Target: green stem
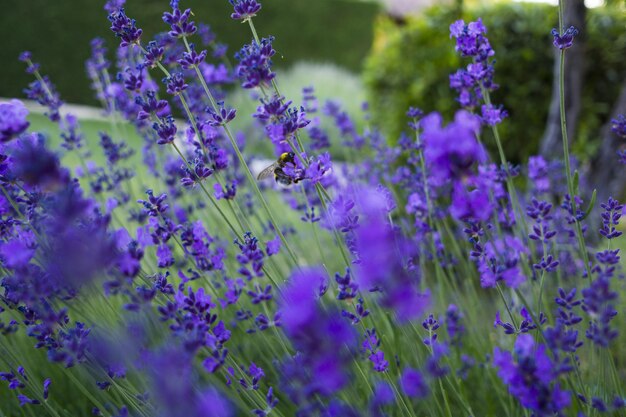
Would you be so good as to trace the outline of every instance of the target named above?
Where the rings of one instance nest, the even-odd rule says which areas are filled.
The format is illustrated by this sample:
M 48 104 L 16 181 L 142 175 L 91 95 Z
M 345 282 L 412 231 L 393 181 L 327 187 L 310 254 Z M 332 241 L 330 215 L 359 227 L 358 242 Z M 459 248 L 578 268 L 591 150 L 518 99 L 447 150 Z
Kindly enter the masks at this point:
M 517 323 L 509 307 L 505 297 L 499 284 L 499 282 L 496 286 L 498 292 L 504 304 L 510 318 L 514 326 L 516 333 L 518 329 L 518 327 Z
M 526 239 L 525 232 L 527 229 L 527 224 L 519 203 L 515 187 L 511 175 L 510 176 L 509 164 L 504 151 L 497 126 L 493 125 L 491 129 L 494 136 L 498 151 L 498 153 L 506 175 L 507 190 L 511 200 L 511 204 L 516 220 L 519 220 L 521 227 L 520 236 L 524 242 Z M 486 104 L 491 106 L 491 100 L 489 91 L 481 84 L 481 90 Z
M 586 248 L 581 225 L 577 218 L 577 210 L 575 198 L 576 198 L 570 164 L 569 143 L 567 129 L 565 105 L 565 76 L 564 72 L 565 60 L 565 49 L 561 49 L 559 57 L 559 97 L 560 117 L 565 169 L 567 180 L 568 191 L 570 196 L 572 213 L 575 223 L 576 234 L 579 248 L 585 264 L 585 268 L 588 278 L 591 279 L 592 277 L 587 250 Z M 563 11 L 564 5 L 562 0 L 559 0 L 559 23 L 560 33 L 563 33 Z

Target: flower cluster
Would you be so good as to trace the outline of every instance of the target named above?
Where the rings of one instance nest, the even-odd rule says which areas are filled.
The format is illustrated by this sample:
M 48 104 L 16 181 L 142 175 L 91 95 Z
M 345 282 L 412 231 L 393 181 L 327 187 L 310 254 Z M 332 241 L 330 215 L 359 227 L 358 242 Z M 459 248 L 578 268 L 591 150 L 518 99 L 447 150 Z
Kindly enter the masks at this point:
M 557 380 L 559 375 L 555 372 L 553 363 L 549 356 L 545 345 L 535 343 L 531 335 L 526 334 L 518 336 L 513 353 L 496 348 L 494 352 L 494 364 L 498 369 L 498 375 L 508 387 L 511 394 L 519 400 L 524 407 L 539 415 L 552 415 L 559 413 L 570 405 L 571 396 L 569 392 L 562 390 Z
M 266 85 L 272 81 L 276 74 L 271 70 L 272 64 L 271 58 L 275 53 L 272 44 L 274 37 L 262 38 L 259 44 L 255 41 L 243 47 L 239 52 L 235 54 L 235 58 L 239 61 L 236 72 L 238 77 L 242 80 L 242 87 L 248 89 Z
M 0 330 L 2 356 L 3 414 L 14 415 L 92 409 L 94 415 L 274 416 L 511 415 L 555 416 L 618 413 L 626 406 L 621 380 L 623 357 L 617 348 L 621 334 L 623 205 L 613 198 L 583 209 L 587 196 L 585 179 L 564 170 L 563 161 L 534 156 L 523 166 L 507 162 L 497 131 L 508 112 L 489 98 L 495 87 L 493 53 L 483 21 L 455 21 L 449 28 L 458 53 L 472 62 L 449 77 L 460 106 L 453 116 L 408 108 L 406 133 L 390 138 L 363 104 L 363 124 L 336 101 L 318 102 L 314 86 L 304 87 L 301 98 L 284 97 L 272 65 L 274 37 L 259 39 L 252 19 L 262 10 L 259 0 L 230 0 L 235 18 L 254 38 L 237 53 L 235 67 L 213 31 L 178 0 L 162 16 L 163 32 L 149 40 L 124 10 L 125 0 L 108 0 L 105 6 L 113 33 L 121 40 L 111 61 L 104 39 L 94 39 L 86 68 L 95 95 L 112 124 L 100 123 L 95 138 L 77 116 L 64 113 L 59 93 L 28 52 L 20 56 L 35 79 L 24 93 L 44 106 L 57 134 L 32 131 L 27 106 L 18 100 L 0 103 Z M 249 90 L 258 107 L 252 118 L 231 103 L 240 88 Z M 268 147 L 275 153 L 267 171 L 255 179 L 256 152 Z M 562 50 L 571 46 L 577 31 L 571 28 L 562 34 L 554 33 L 554 44 Z M 626 136 L 623 114 L 610 122 L 617 137 Z M 499 150 L 499 164 L 489 152 L 492 136 Z

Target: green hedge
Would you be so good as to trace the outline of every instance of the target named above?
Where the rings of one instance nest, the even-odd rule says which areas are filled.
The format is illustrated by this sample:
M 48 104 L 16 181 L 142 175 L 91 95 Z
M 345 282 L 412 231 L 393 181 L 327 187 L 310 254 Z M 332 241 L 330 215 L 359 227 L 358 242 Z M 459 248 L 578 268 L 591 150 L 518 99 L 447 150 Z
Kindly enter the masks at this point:
M 469 62 L 457 57 L 448 30 L 450 23 L 459 17 L 446 8 L 434 8 L 422 16 L 411 20 L 399 27 L 392 21 L 381 17 L 376 25 L 374 49 L 367 61 L 364 76 L 373 113 L 391 138 L 396 138 L 406 126 L 405 110 L 410 106 L 417 106 L 426 111 L 438 110 L 449 118 L 458 107 L 453 91 L 448 86 L 448 75 Z M 511 116 L 501 127 L 506 154 L 518 163 L 536 152 L 545 126 L 551 94 L 554 53 L 549 29 L 557 24 L 556 8 L 547 5 L 518 3 L 514 4 L 500 4 L 487 8 L 466 11 L 463 17 L 467 20 L 481 17 L 488 29 L 488 36 L 496 52 L 495 81 L 502 87 L 493 94 L 493 102 L 504 104 Z M 617 87 L 626 73 L 626 15 L 603 8 L 589 9 L 586 42 L 586 70 L 583 102 L 576 151 L 580 154 L 588 154 L 597 144 L 596 138 L 601 125 L 607 118 L 619 91 Z
M 58 87 L 64 100 L 69 102 L 94 103 L 83 65 L 90 52 L 89 40 L 97 36 L 103 37 L 111 47 L 116 42 L 102 6 L 105 1 L 75 0 L 4 0 L 0 17 L 0 37 L 2 44 L 0 51 L 0 96 L 21 98 L 23 89 L 32 78 L 24 72 L 24 65 L 16 59 L 22 50 L 30 50 Z M 379 9 L 375 4 L 341 0 L 294 1 L 290 0 L 264 0 L 262 10 L 255 21 L 261 36 L 276 35 L 275 47 L 278 52 L 274 61 L 277 66 L 289 66 L 300 60 L 331 62 L 354 71 L 359 71 L 372 43 L 372 26 Z M 209 23 L 218 36 L 218 41 L 228 44 L 230 56 L 251 39 L 249 28 L 229 18 L 232 8 L 227 0 L 185 0 L 182 7 L 191 7 L 195 14 L 195 21 Z M 161 18 L 163 11 L 169 10 L 169 0 L 128 0 L 126 9 L 129 16 L 136 18 L 146 37 L 167 29 Z

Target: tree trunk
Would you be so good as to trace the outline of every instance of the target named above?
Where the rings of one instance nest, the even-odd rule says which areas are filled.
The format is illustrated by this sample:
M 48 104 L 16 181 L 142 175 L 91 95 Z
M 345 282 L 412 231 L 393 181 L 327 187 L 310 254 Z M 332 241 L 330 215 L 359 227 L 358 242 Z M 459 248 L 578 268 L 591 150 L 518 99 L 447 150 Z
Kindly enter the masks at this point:
M 565 88 L 565 107 L 568 138 L 570 142 L 575 138 L 578 116 L 580 111 L 584 64 L 584 48 L 586 7 L 583 0 L 570 0 L 565 3 L 564 24 L 564 30 L 572 25 L 579 29 L 579 36 L 575 39 L 574 44 L 565 54 L 564 84 Z M 540 153 L 547 159 L 555 159 L 563 156 L 560 117 L 559 72 L 559 59 L 560 51 L 555 47 L 555 59 L 553 69 L 553 78 L 552 95 L 546 127 L 540 145 Z
M 626 188 L 626 182 L 625 167 L 618 162 L 617 152 L 624 141 L 611 131 L 611 119 L 616 119 L 619 114 L 626 114 L 626 76 L 621 85 L 621 91 L 616 103 L 614 105 L 611 115 L 602 128 L 600 134 L 601 146 L 597 154 L 591 159 L 587 178 L 590 185 L 597 189 L 597 193 L 598 203 L 605 202 L 609 196 L 619 199 L 623 196 Z

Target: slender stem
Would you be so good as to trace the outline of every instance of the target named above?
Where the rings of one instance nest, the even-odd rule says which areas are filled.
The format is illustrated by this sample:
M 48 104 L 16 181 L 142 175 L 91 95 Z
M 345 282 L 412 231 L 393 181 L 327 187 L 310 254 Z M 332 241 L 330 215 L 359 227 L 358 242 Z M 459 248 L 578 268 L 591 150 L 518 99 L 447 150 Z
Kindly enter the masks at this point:
M 569 195 L 570 194 L 572 215 L 574 219 L 577 238 L 579 249 L 583 257 L 587 276 L 590 280 L 592 277 L 587 250 L 586 248 L 581 225 L 577 217 L 577 210 L 575 198 L 576 198 L 570 164 L 569 143 L 567 129 L 565 105 L 565 73 L 564 69 L 565 65 L 565 49 L 561 49 L 559 56 L 559 97 L 560 117 L 563 146 L 565 170 Z M 563 33 L 563 14 L 564 2 L 561 0 L 559 2 L 559 23 L 560 33 Z
M 516 321 L 509 307 L 505 297 L 499 284 L 496 284 L 496 287 L 499 294 L 504 304 L 510 318 L 514 326 L 516 332 L 518 330 L 518 326 Z
M 515 214 L 516 222 L 517 224 L 518 219 L 521 224 L 521 229 L 520 236 L 524 242 L 526 238 L 525 232 L 527 229 L 526 221 L 522 211 L 518 200 L 516 190 L 511 175 L 510 176 L 509 164 L 504 151 L 497 126 L 493 125 L 491 128 L 495 140 L 502 165 L 506 175 L 506 181 L 508 193 L 510 197 L 513 211 Z M 490 92 L 481 84 L 481 90 L 486 104 L 489 105 L 491 104 Z
M 276 232 L 285 246 L 296 266 L 298 266 L 298 260 L 279 227 L 277 222 L 259 188 L 235 140 L 227 126 L 223 124 L 223 127 L 240 162 L 244 169 L 244 172 L 268 216 Z

